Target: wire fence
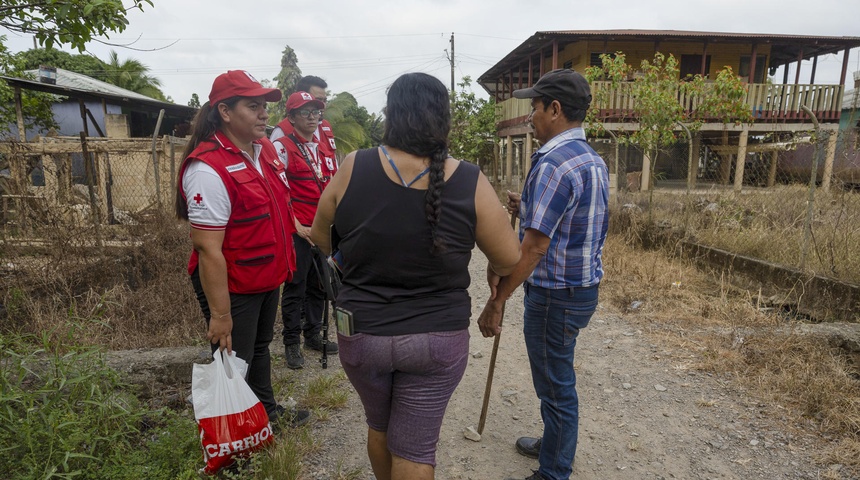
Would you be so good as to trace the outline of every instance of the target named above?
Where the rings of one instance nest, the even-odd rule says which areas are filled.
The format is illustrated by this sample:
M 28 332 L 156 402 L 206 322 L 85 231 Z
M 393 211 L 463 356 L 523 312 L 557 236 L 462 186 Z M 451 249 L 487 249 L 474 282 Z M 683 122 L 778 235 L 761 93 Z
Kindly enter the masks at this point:
M 154 142 L 150 139 L 119 139 L 64 137 L 49 137 L 25 143 L 11 141 L 0 143 L 0 231 L 3 239 L 37 239 L 50 237 L 55 229 L 80 229 L 108 225 L 134 223 L 136 216 L 156 208 L 170 208 L 173 204 L 176 180 L 185 139 L 166 136 Z

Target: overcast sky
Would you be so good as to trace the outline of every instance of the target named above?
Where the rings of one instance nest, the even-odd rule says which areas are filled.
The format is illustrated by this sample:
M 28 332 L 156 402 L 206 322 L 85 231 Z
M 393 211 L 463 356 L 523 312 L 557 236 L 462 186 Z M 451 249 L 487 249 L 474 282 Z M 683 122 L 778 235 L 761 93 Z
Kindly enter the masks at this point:
M 314 2 L 244 0 L 154 0 L 154 7 L 129 13 L 130 26 L 124 33 L 111 35 L 111 43 L 134 43 L 134 48 L 151 49 L 172 45 L 158 51 L 135 51 L 117 47 L 120 59 L 133 58 L 144 63 L 162 83 L 162 90 L 177 103 L 186 104 L 194 92 L 205 102 L 214 77 L 229 69 L 246 69 L 259 79 L 272 79 L 280 71 L 280 60 L 285 44 L 295 49 L 302 73 L 325 77 L 333 94 L 348 90 L 371 112 L 379 112 L 385 104 L 385 89 L 401 72 L 422 71 L 438 76 L 446 86 L 450 84 L 450 65 L 446 56 L 452 31 L 455 36 L 456 79 L 468 74 L 475 79 L 536 31 L 592 29 L 661 29 L 860 37 L 860 0 L 619 0 L 600 2 L 549 0 L 378 0 L 371 2 L 356 0 L 330 0 Z M 842 60 L 841 54 L 819 58 L 815 83 L 838 83 Z M 32 38 L 5 31 L 12 52 L 33 48 Z M 92 42 L 87 51 L 106 61 L 110 47 Z M 860 69 L 860 56 L 857 48 L 851 51 L 849 73 Z M 808 81 L 811 62 L 801 68 L 801 82 Z M 474 84 L 474 91 L 485 97 L 485 91 Z

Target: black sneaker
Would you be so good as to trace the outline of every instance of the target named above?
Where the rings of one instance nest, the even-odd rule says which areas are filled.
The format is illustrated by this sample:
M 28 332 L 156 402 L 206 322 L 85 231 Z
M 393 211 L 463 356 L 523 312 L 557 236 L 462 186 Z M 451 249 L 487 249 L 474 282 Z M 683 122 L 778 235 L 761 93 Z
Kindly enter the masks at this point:
M 539 456 L 542 438 L 526 437 L 520 437 L 516 442 L 516 449 L 521 454 L 528 457 L 537 459 Z
M 309 349 L 316 350 L 322 352 L 323 347 L 321 334 L 318 334 L 311 337 L 305 337 L 304 348 Z M 337 344 L 329 340 L 326 347 L 327 354 L 334 354 L 338 353 L 339 349 Z
M 307 410 L 294 408 L 288 411 L 284 406 L 278 405 L 273 413 L 269 415 L 270 422 L 274 431 L 276 432 L 280 431 L 282 425 L 288 422 L 289 426 L 293 428 L 307 424 L 310 419 L 311 413 Z
M 299 369 L 303 368 L 304 363 L 304 359 L 300 349 L 300 345 L 298 343 L 285 346 L 285 354 L 287 365 L 290 369 Z

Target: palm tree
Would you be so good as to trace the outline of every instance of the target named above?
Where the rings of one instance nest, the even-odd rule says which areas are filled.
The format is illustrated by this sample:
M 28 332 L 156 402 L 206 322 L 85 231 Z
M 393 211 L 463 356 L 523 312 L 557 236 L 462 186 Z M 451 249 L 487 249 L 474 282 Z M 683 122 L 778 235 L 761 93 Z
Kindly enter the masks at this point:
M 325 118 L 331 124 L 337 146 L 338 152 L 342 155 L 361 148 L 371 146 L 371 140 L 365 127 L 357 117 L 361 117 L 362 110 L 354 96 L 347 92 L 343 92 L 336 95 L 326 103 Z M 367 115 L 365 110 L 363 115 Z
M 161 84 L 160 80 L 153 76 L 148 75 L 149 70 L 147 66 L 137 60 L 131 59 L 120 61 L 117 52 L 112 50 L 110 53 L 109 61 L 105 70 L 105 76 L 104 81 L 128 90 L 148 96 L 165 102 L 166 98 L 160 88 Z

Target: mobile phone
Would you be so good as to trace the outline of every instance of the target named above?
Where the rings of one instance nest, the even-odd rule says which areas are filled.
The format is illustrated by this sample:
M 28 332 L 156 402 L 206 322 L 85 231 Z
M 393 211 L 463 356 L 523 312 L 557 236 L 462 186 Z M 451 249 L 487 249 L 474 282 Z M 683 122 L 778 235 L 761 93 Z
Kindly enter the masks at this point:
M 351 336 L 355 333 L 354 331 L 353 316 L 351 312 L 340 307 L 336 307 L 335 312 L 336 326 L 337 332 L 344 336 Z

